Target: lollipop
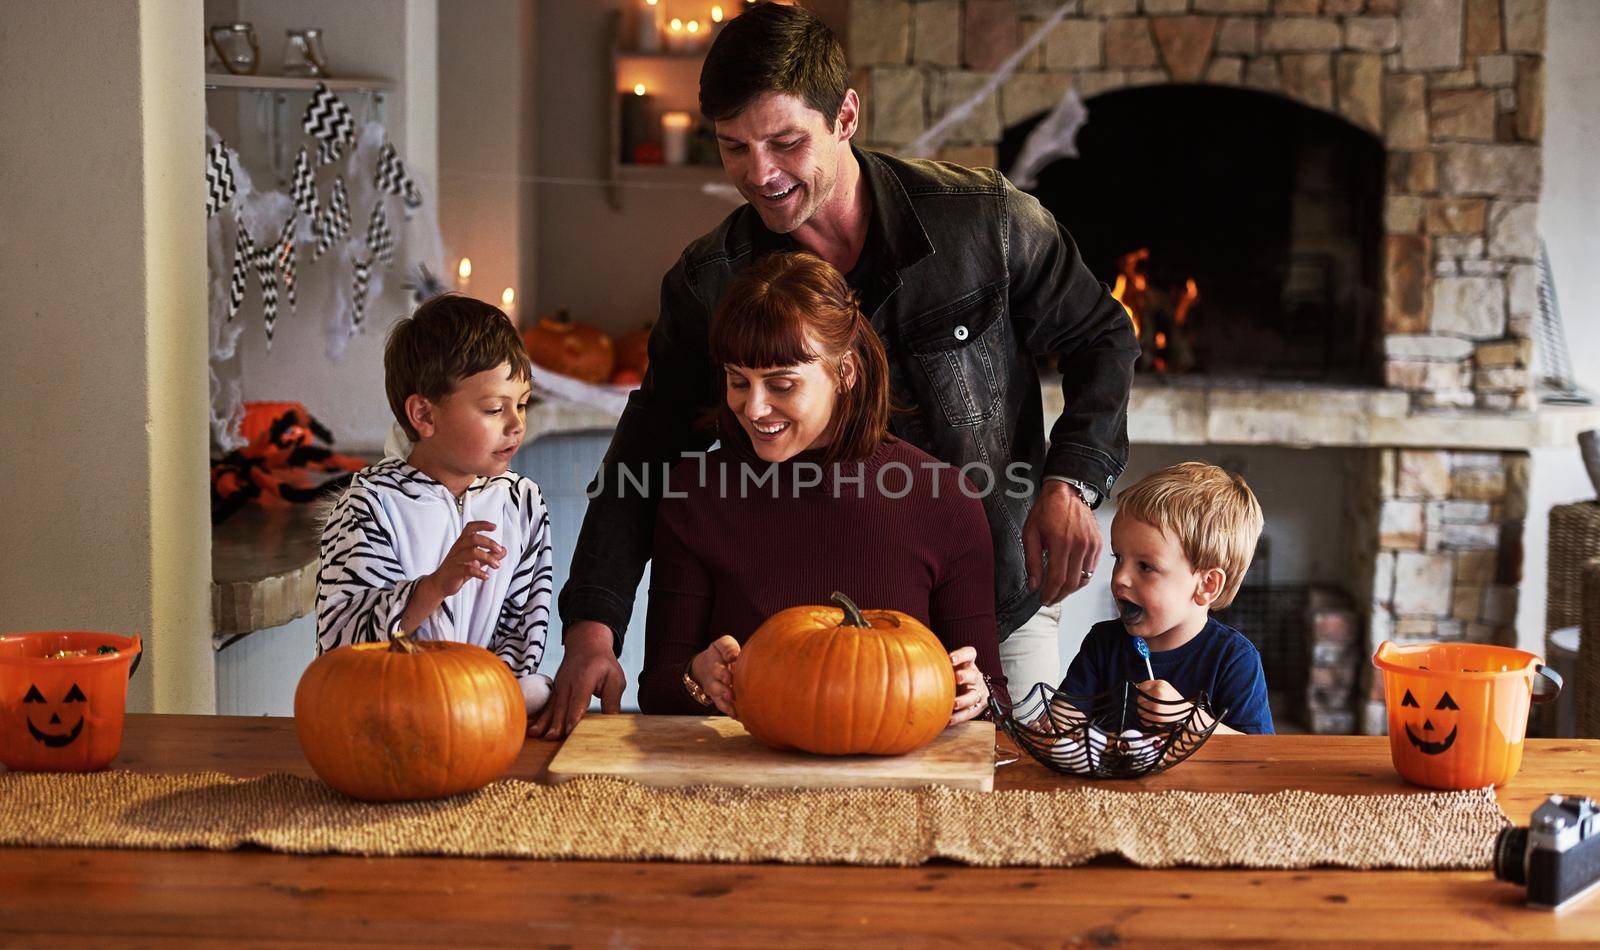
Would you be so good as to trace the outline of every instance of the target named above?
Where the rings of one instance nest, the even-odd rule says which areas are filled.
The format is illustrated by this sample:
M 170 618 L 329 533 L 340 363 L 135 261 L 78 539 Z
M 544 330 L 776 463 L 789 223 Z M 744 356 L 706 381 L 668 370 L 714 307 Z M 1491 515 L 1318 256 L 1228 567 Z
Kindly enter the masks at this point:
M 1155 679 L 1151 663 L 1149 647 L 1143 637 L 1133 637 L 1135 649 L 1144 660 L 1147 668 L 1148 679 L 1153 680 Z

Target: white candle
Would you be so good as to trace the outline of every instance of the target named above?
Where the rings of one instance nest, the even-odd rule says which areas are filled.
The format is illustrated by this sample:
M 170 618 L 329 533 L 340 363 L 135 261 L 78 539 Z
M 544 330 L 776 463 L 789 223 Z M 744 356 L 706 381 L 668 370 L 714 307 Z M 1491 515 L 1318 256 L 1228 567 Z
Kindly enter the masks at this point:
M 636 22 L 637 26 L 636 43 L 638 49 L 643 52 L 655 52 L 661 48 L 661 18 L 662 8 L 659 0 L 643 0 L 643 4 L 636 9 Z
M 673 17 L 667 25 L 666 46 L 669 51 L 681 51 L 684 47 L 685 30 L 683 21 L 679 18 Z
M 674 111 L 663 114 L 662 119 L 663 153 L 665 162 L 670 165 L 681 165 L 687 163 L 688 153 L 688 138 L 692 119 L 688 113 L 683 111 Z

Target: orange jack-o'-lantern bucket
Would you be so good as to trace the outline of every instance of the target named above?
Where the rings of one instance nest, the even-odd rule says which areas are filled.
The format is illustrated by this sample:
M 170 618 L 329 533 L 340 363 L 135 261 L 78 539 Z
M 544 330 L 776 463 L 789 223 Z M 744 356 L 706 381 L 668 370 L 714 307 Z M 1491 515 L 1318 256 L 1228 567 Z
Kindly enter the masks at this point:
M 1551 701 L 1561 690 L 1561 678 L 1543 665 L 1540 657 L 1526 651 L 1489 645 L 1431 643 L 1403 646 L 1384 641 L 1372 660 L 1383 673 L 1392 761 L 1402 777 L 1416 784 L 1439 789 L 1470 789 L 1506 783 L 1520 768 L 1530 703 Z M 1535 693 L 1534 681 L 1543 676 L 1554 688 Z
M 32 771 L 91 771 L 107 767 L 121 749 L 127 685 L 142 648 L 140 637 L 92 632 L 32 632 L 0 636 L 0 761 L 10 769 Z

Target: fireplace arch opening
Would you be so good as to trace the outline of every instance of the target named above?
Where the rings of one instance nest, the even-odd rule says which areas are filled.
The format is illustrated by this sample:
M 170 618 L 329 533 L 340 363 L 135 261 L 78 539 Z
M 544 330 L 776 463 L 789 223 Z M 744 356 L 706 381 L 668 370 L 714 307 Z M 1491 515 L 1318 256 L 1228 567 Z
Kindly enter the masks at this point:
M 1076 137 L 1078 157 L 1061 159 L 1042 169 L 1032 192 L 1073 235 L 1091 271 L 1118 291 L 1141 331 L 1141 373 L 1371 385 L 1382 385 L 1381 261 L 1386 156 L 1379 138 L 1337 116 L 1266 92 L 1205 85 L 1157 85 L 1111 91 L 1086 100 L 1089 118 Z M 1000 167 L 1009 169 L 1041 115 L 1008 128 L 999 146 Z

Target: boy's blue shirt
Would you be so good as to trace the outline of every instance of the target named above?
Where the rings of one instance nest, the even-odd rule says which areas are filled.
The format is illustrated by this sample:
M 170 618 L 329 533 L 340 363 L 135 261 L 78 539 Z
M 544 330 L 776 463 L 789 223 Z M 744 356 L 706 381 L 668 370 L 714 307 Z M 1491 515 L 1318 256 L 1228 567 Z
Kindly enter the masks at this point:
M 1205 628 L 1189 642 L 1173 650 L 1150 653 L 1155 678 L 1165 680 L 1187 698 L 1204 690 L 1214 710 L 1226 710 L 1222 723 L 1243 733 L 1268 734 L 1275 733 L 1260 655 L 1254 645 L 1238 631 L 1209 617 Z M 1086 636 L 1059 689 L 1068 694 L 1086 696 L 1121 687 L 1125 681 L 1142 682 L 1148 678 L 1145 662 L 1119 619 L 1097 623 Z

